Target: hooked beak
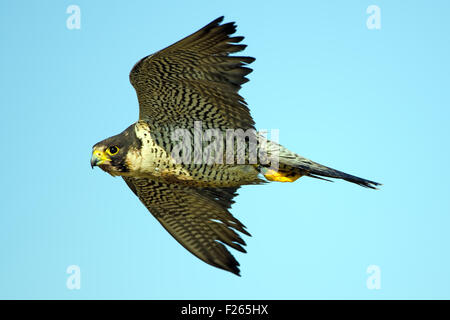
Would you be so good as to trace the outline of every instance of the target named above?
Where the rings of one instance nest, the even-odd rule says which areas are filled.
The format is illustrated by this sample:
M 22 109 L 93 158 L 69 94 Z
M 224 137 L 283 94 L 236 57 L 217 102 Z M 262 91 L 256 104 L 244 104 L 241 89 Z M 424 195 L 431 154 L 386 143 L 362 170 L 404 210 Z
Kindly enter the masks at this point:
M 91 163 L 91 168 L 94 168 L 92 167 L 100 165 L 108 161 L 110 161 L 109 157 L 106 155 L 104 151 L 102 151 L 94 149 L 92 155 L 90 163 Z

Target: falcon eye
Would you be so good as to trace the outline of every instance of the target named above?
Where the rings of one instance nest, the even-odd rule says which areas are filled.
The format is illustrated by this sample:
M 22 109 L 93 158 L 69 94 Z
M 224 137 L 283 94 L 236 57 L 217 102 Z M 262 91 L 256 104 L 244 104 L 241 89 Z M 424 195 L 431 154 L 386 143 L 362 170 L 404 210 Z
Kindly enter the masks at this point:
M 117 146 L 112 146 L 108 148 L 107 153 L 111 155 L 114 155 L 118 153 L 119 149 Z

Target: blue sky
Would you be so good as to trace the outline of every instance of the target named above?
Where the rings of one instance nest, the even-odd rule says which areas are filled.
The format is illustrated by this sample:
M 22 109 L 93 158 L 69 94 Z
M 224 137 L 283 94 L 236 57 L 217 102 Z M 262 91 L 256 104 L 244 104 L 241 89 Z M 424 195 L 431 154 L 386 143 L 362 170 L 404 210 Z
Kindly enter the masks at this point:
M 0 2 L 0 30 L 2 46 L 0 64 L 1 109 L 0 130 L 3 145 L 0 214 L 0 298 L 63 299 L 371 299 L 450 298 L 450 239 L 449 162 L 450 48 L 448 14 L 450 7 L 448 1 L 323 1 L 131 1 L 4 1 Z M 249 82 L 242 89 L 258 128 L 279 129 L 281 143 L 295 152 L 337 169 L 385 184 L 377 192 L 339 181 L 332 183 L 306 178 L 290 183 L 243 187 L 231 212 L 245 224 L 253 237 L 246 239 L 248 254 L 234 253 L 241 264 L 242 278 L 208 266 L 188 253 L 155 220 L 121 180 L 89 167 L 92 144 L 119 132 L 138 119 L 138 106 L 135 93 L 128 81 L 128 74 L 135 62 L 189 34 L 221 15 L 239 25 L 237 34 L 246 36 L 246 54 L 257 58 Z M 81 30 L 68 30 L 66 8 L 73 3 L 81 8 Z M 68 290 L 66 268 L 72 264 L 81 267 L 81 289 Z M 368 5 L 377 5 L 381 11 L 381 30 L 369 30 L 366 25 Z M 381 289 L 369 290 L 367 268 L 373 264 L 381 269 Z

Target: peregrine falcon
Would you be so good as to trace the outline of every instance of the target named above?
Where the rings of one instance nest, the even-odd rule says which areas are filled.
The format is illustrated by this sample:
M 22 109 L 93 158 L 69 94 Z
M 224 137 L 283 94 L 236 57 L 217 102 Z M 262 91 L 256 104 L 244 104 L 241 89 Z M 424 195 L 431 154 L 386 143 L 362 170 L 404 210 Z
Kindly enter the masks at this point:
M 292 182 L 303 176 L 322 179 L 331 178 L 342 179 L 374 190 L 379 183 L 354 176 L 319 164 L 288 150 L 271 139 L 264 142 L 260 134 L 255 131 L 254 123 L 244 98 L 239 95 L 240 86 L 249 80 L 245 77 L 253 70 L 247 67 L 256 59 L 246 56 L 232 55 L 245 49 L 242 36 L 232 36 L 237 29 L 234 23 L 222 23 L 224 17 L 220 17 L 191 35 L 160 51 L 145 57 L 136 63 L 129 75 L 130 81 L 136 91 L 139 104 L 139 120 L 121 133 L 99 142 L 92 147 L 91 167 L 97 166 L 113 176 L 120 176 L 144 205 L 173 237 L 183 246 L 198 258 L 211 265 L 239 275 L 239 263 L 228 250 L 226 245 L 243 253 L 245 244 L 239 233 L 250 236 L 245 226 L 229 212 L 238 188 L 243 185 L 260 184 L 271 181 Z M 220 147 L 209 150 L 209 157 L 205 157 L 208 142 L 217 142 L 224 137 L 228 138 L 229 131 L 232 139 L 231 148 L 223 148 L 223 144 L 215 143 Z M 255 161 L 254 152 L 264 155 Z M 244 136 L 240 141 L 237 132 L 244 132 Z M 237 156 L 241 150 L 243 158 L 234 157 L 234 151 Z M 258 141 L 257 145 L 252 148 L 251 141 Z M 180 137 L 176 132 L 185 134 Z

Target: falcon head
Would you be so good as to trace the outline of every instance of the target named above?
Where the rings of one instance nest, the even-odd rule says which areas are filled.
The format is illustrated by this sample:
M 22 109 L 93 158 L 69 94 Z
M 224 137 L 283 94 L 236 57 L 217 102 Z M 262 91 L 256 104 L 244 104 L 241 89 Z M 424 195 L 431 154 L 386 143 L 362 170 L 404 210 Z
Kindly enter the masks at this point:
M 132 165 L 128 156 L 131 150 L 140 150 L 141 146 L 141 141 L 137 137 L 134 128 L 134 124 L 119 134 L 106 139 L 99 142 L 93 146 L 91 161 L 91 167 L 98 166 L 104 171 L 114 176 L 121 175 L 126 175 L 131 169 Z

